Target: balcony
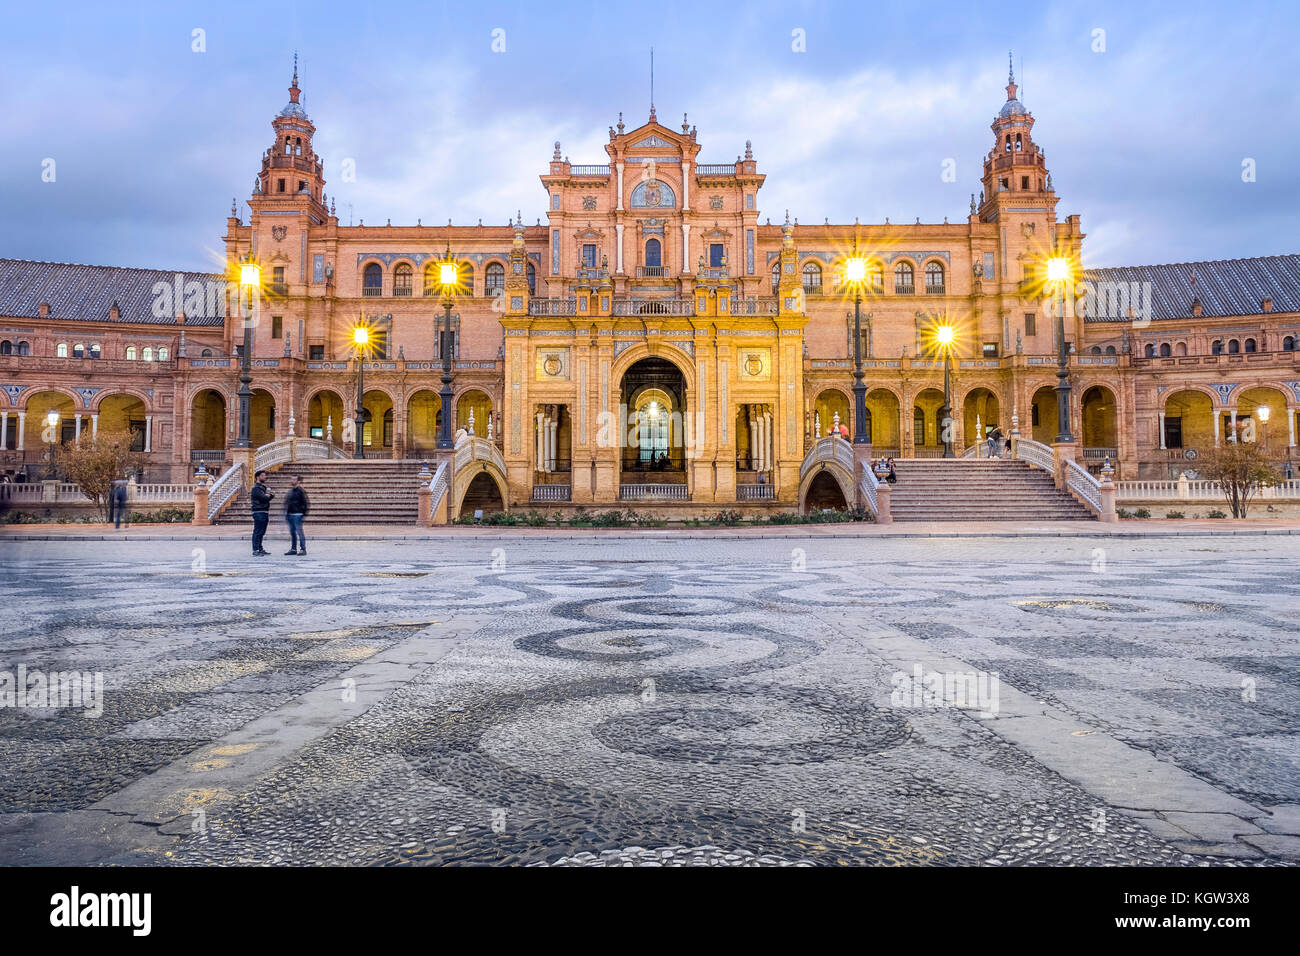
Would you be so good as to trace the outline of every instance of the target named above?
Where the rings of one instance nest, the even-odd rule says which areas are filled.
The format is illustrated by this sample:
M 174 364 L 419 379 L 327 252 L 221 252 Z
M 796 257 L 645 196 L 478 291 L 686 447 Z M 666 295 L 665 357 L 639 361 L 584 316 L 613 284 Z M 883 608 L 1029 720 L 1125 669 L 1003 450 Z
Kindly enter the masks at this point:
M 646 501 L 657 500 L 690 501 L 689 487 L 685 484 L 648 484 L 621 484 L 619 491 L 619 499 L 623 501 Z
M 576 298 L 530 298 L 528 304 L 528 314 L 532 316 L 571 316 L 577 314 Z
M 696 166 L 696 174 L 699 176 L 732 176 L 736 175 L 736 167 L 734 163 L 732 164 L 705 164 Z
M 696 303 L 693 297 L 684 298 L 674 297 L 634 297 L 630 299 L 620 299 L 613 302 L 611 311 L 614 316 L 648 315 L 674 315 L 685 316 L 694 315 Z
M 610 176 L 610 167 L 607 163 L 603 165 L 574 165 L 570 167 L 570 174 L 573 176 Z
M 288 283 L 280 281 L 268 283 L 265 288 L 268 295 L 274 297 L 284 297 L 288 295 Z
M 668 274 L 667 267 L 659 266 L 639 266 L 637 269 L 637 278 L 648 277 L 666 277 Z
M 382 294 L 382 287 L 378 286 L 364 286 L 361 294 L 365 297 L 380 297 Z
M 925 287 L 926 295 L 942 295 L 946 294 L 946 286 L 941 283 L 934 284 L 929 282 Z
M 737 501 L 769 501 L 775 499 L 775 486 L 769 483 L 755 483 L 751 484 L 737 484 Z
M 393 290 L 393 295 L 396 297 L 408 297 L 412 296 L 412 286 L 408 285 L 403 286 L 395 286 Z
M 903 284 L 895 283 L 894 292 L 897 295 L 915 295 L 915 287 L 911 284 Z
M 802 286 L 805 296 L 820 296 L 825 294 L 823 285 L 820 282 L 816 283 L 806 283 Z

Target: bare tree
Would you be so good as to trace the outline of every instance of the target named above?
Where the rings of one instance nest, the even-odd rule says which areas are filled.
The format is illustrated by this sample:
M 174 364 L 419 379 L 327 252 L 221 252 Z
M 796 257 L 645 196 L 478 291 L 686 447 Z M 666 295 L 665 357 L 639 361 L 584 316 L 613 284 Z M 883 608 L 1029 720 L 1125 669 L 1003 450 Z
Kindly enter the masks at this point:
M 77 484 L 85 495 L 93 501 L 101 518 L 107 519 L 107 508 L 114 480 L 127 478 L 129 473 L 142 471 L 146 461 L 146 455 L 131 450 L 135 433 L 126 430 L 114 431 L 101 429 L 95 437 L 83 435 L 79 440 L 67 442 L 58 448 L 56 456 L 59 465 L 69 481 Z
M 1242 435 L 1238 434 L 1235 439 L 1205 453 L 1200 460 L 1198 469 L 1204 478 L 1219 482 L 1234 518 L 1246 518 L 1252 499 L 1260 488 L 1277 484 L 1283 478 L 1275 460 L 1269 456 L 1257 441 L 1241 441 Z

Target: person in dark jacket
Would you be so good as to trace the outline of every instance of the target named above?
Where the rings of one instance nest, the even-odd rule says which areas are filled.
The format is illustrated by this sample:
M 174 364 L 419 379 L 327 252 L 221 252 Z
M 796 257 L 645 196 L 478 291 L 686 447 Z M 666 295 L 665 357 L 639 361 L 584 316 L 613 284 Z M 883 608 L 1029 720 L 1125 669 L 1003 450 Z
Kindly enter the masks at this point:
M 255 474 L 255 481 L 251 491 L 251 509 L 253 521 L 252 546 L 252 556 L 265 556 L 269 553 L 263 549 L 263 539 L 268 525 L 270 504 L 274 495 L 263 482 L 268 472 L 262 469 Z
M 128 483 L 126 479 L 117 479 L 113 481 L 110 493 L 110 520 L 114 521 L 116 530 L 120 529 L 124 519 L 129 529 L 129 513 L 127 509 L 127 487 Z
M 291 548 L 285 555 L 306 555 L 305 538 L 302 529 L 303 521 L 309 510 L 308 498 L 301 484 L 301 476 L 292 476 L 291 485 L 285 501 L 286 518 L 291 536 Z

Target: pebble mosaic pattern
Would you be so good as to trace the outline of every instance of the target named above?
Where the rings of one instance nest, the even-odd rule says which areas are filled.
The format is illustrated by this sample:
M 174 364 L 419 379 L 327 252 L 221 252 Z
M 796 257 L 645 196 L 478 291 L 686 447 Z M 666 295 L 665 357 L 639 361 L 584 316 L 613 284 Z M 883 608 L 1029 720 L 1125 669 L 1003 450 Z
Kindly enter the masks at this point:
M 690 540 L 627 537 L 565 541 L 496 541 L 454 549 L 415 542 L 320 543 L 309 560 L 250 562 L 241 542 L 184 543 L 6 544 L 0 558 L 8 618 L 0 642 L 0 669 L 102 671 L 106 683 L 103 716 L 88 720 L 77 710 L 0 708 L 0 858 L 44 862 L 25 840 L 36 829 L 71 843 L 126 787 L 181 768 L 188 786 L 180 803 L 136 808 L 153 839 L 114 844 L 93 863 L 440 865 L 496 863 L 575 866 L 1203 864 L 1292 862 L 1300 823 L 1300 581 L 1292 538 L 1215 540 L 1213 560 L 1178 542 L 1110 542 L 1102 571 L 1089 540 Z M 1114 740 L 1255 809 L 1214 839 L 1170 815 L 1125 811 L 1059 773 L 972 710 L 893 707 L 890 684 L 908 647 L 950 656 Z M 314 710 L 320 726 L 268 767 L 209 784 L 265 743 L 240 737 L 253 721 L 276 720 L 323 687 L 336 693 L 358 669 L 400 657 L 408 669 L 379 691 L 358 680 L 359 706 Z M 1249 843 L 1263 817 L 1278 819 L 1273 843 Z M 190 806 L 206 809 L 203 831 L 192 828 Z M 444 638 L 434 661 L 421 657 Z

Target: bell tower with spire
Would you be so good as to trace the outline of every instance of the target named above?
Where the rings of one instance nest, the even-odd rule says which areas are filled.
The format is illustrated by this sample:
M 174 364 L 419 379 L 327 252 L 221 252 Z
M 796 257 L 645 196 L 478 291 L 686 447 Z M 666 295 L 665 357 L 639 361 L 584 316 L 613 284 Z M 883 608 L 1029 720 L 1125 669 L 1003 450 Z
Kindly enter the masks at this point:
M 283 204 L 305 205 L 319 222 L 326 218 L 323 167 L 320 157 L 313 151 L 312 140 L 315 129 L 300 101 L 301 93 L 298 83 L 298 61 L 295 53 L 292 81 L 289 90 L 289 101 L 272 120 L 275 137 L 273 146 L 265 152 L 250 203 L 255 208 L 266 203 Z
M 1056 199 L 1042 149 L 1033 142 L 1031 134 L 1035 119 L 1020 100 L 1009 53 L 1007 99 L 991 125 L 995 137 L 993 148 L 985 159 L 983 177 L 983 201 L 979 210 L 979 220 L 989 222 L 999 218 L 999 208 L 1005 206 L 1021 208 L 1041 204 L 1048 213 L 1054 213 Z

